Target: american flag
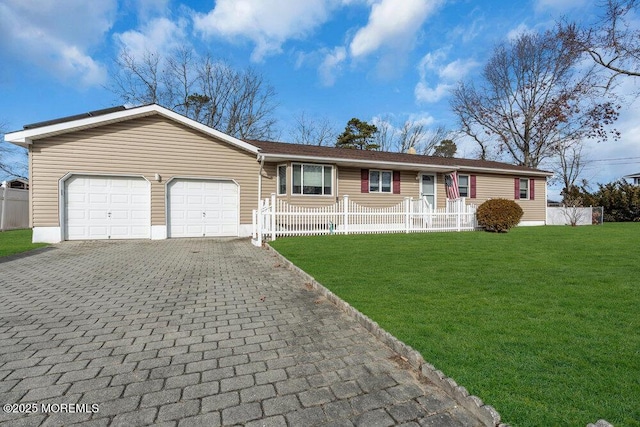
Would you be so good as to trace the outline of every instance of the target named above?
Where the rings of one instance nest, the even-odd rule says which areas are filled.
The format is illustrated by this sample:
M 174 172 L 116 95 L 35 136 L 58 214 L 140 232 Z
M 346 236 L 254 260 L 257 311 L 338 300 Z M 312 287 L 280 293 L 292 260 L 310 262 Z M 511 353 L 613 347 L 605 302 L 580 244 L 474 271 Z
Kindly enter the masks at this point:
M 453 171 L 451 174 L 445 175 L 445 184 L 446 188 L 447 198 L 452 200 L 460 198 L 460 195 L 458 185 L 458 181 L 457 172 Z

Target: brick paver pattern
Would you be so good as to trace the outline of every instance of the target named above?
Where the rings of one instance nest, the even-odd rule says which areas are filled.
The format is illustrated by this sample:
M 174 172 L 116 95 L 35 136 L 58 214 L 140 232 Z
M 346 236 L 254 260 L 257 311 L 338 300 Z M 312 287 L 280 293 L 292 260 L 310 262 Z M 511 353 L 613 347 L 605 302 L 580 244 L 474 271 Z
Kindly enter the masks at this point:
M 0 261 L 0 404 L 36 403 L 39 411 L 30 414 L 0 413 L 0 426 L 64 425 L 111 426 L 159 425 L 164 426 L 270 426 L 353 425 L 474 426 L 480 423 L 437 387 L 418 378 L 402 361 L 357 323 L 306 286 L 302 277 L 280 265 L 272 252 L 252 246 L 247 239 L 188 239 L 157 241 L 64 242 L 37 254 Z M 77 404 L 75 413 L 55 408 L 62 404 Z M 97 404 L 98 411 L 89 410 L 89 404 Z

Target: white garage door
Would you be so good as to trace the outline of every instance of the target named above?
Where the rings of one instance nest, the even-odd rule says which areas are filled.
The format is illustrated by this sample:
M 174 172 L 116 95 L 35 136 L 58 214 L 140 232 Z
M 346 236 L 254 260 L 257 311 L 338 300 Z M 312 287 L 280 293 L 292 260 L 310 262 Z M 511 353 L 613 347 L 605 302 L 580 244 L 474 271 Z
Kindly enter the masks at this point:
M 70 240 L 105 239 L 123 239 L 150 238 L 150 183 L 142 178 L 95 176 L 77 176 L 69 177 L 65 182 L 65 207 L 66 239 Z
M 175 179 L 168 185 L 168 211 L 169 237 L 234 236 L 238 236 L 239 209 L 237 184 L 233 181 L 219 180 Z

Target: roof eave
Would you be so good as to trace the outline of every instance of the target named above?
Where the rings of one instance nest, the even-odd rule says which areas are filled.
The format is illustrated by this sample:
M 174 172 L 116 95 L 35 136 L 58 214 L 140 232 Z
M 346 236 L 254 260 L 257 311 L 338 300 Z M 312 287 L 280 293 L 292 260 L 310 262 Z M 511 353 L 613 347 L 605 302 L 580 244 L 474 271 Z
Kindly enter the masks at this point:
M 100 126 L 111 123 L 115 123 L 136 118 L 149 116 L 157 114 L 173 120 L 193 129 L 222 140 L 237 147 L 256 154 L 258 153 L 258 147 L 236 138 L 225 134 L 210 127 L 155 104 L 152 104 L 116 112 L 93 117 L 89 117 L 76 120 L 8 133 L 4 135 L 6 141 L 26 148 L 35 140 L 76 131 Z
M 400 170 L 419 170 L 440 171 L 444 172 L 448 171 L 461 170 L 472 172 L 497 173 L 524 176 L 552 176 L 553 173 L 545 171 L 527 170 L 527 171 L 511 169 L 476 167 L 470 167 L 458 165 L 439 165 L 423 163 L 394 162 L 357 159 L 348 159 L 335 157 L 319 156 L 296 155 L 269 153 L 259 153 L 267 161 L 273 162 L 296 161 L 309 161 L 323 163 L 330 163 L 339 165 L 350 166 L 354 165 L 393 168 Z
M 394 167 L 397 169 L 412 170 L 431 170 L 452 171 L 459 168 L 455 166 L 437 165 L 431 165 L 419 163 L 394 162 L 357 159 L 350 159 L 334 157 L 297 155 L 266 153 L 261 153 L 265 160 L 271 162 L 296 161 L 307 161 L 321 163 L 330 163 L 339 165 L 350 166 L 354 165 L 363 166 L 371 166 L 383 168 Z

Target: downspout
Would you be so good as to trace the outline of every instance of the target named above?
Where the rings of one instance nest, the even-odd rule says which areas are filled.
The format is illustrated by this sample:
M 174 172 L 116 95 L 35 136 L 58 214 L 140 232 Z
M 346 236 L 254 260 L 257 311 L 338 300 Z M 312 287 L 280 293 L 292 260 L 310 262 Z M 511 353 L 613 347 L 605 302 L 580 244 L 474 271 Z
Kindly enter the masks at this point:
M 259 175 L 258 186 L 258 203 L 259 205 L 261 199 L 262 193 L 262 175 L 264 164 L 264 156 L 259 153 L 258 154 L 257 159 L 260 163 Z
M 261 247 L 263 242 L 262 239 L 262 223 L 261 210 L 262 202 L 261 198 L 262 194 L 262 174 L 264 166 L 264 156 L 259 153 L 257 155 L 257 159 L 260 163 L 258 182 L 258 195 L 256 215 L 254 218 L 255 224 L 256 229 L 254 229 L 255 235 L 255 240 L 252 239 L 252 243 L 256 246 Z
M 8 193 L 7 188 L 8 190 L 8 185 L 7 181 L 3 181 L 1 185 L 0 184 L 0 188 L 2 195 L 2 207 L 0 210 L 0 232 L 4 231 L 4 226 L 6 214 L 7 204 Z

